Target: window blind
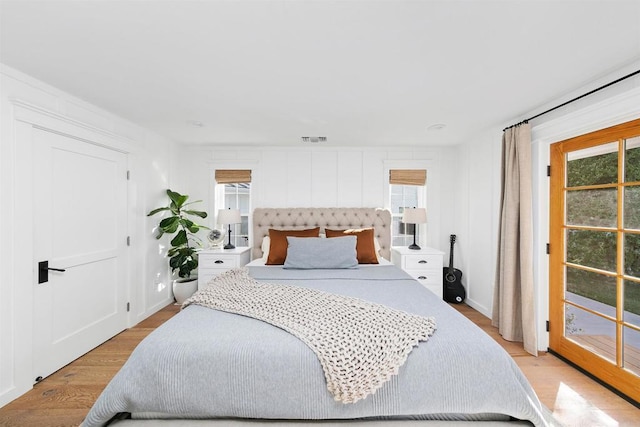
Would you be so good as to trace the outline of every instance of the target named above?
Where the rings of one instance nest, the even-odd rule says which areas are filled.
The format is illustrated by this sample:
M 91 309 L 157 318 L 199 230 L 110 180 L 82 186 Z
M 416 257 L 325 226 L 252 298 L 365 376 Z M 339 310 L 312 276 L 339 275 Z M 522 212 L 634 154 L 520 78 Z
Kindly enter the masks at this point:
M 246 183 L 251 183 L 251 170 L 242 170 L 228 169 L 221 170 L 217 169 L 215 172 L 215 179 L 218 184 Z
M 426 170 L 422 169 L 415 170 L 411 169 L 398 169 L 394 170 L 390 170 L 389 177 L 389 183 L 397 185 L 411 185 L 424 186 L 426 183 Z

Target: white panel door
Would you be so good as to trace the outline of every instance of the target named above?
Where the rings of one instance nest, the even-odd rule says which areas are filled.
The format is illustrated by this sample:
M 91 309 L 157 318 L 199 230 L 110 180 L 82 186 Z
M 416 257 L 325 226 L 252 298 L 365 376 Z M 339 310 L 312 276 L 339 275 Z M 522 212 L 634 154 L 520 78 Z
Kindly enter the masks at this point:
M 34 128 L 34 267 L 36 271 L 34 285 L 34 378 L 45 377 L 112 337 L 126 327 L 126 215 L 127 209 L 126 154 L 66 136 Z M 48 270 L 48 281 L 37 283 L 42 261 L 48 261 L 48 266 L 65 271 Z

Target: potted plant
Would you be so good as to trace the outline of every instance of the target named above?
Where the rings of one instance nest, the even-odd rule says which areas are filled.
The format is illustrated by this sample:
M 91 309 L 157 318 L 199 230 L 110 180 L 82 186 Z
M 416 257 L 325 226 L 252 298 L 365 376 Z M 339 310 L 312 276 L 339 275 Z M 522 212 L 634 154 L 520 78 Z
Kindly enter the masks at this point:
M 155 209 L 149 212 L 146 216 L 151 216 L 161 212 L 168 211 L 171 215 L 162 219 L 159 224 L 156 238 L 160 239 L 164 234 L 175 234 L 170 242 L 171 246 L 167 253 L 172 273 L 177 273 L 178 277 L 173 283 L 173 291 L 177 302 L 181 304 L 197 290 L 197 275 L 191 273 L 198 268 L 198 250 L 201 245 L 201 241 L 195 234 L 201 229 L 209 228 L 198 224 L 188 218 L 188 216 L 207 218 L 207 212 L 185 209 L 188 206 L 202 201 L 200 200 L 187 203 L 189 196 L 167 189 L 166 191 L 170 201 L 168 206 Z

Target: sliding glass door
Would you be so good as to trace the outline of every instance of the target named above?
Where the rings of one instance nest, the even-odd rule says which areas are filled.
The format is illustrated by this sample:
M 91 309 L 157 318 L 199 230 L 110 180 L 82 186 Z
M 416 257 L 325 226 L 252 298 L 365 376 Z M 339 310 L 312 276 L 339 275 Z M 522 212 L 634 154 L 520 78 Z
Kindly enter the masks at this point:
M 550 349 L 636 400 L 640 400 L 640 119 L 557 143 L 551 146 L 550 237 Z

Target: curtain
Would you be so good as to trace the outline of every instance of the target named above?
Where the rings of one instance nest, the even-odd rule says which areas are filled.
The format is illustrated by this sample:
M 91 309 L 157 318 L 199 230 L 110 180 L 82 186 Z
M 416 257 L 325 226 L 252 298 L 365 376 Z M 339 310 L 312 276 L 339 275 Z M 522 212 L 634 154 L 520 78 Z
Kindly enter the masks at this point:
M 531 155 L 531 131 L 529 123 L 525 123 L 505 130 L 502 140 L 502 166 L 500 219 L 498 241 L 498 251 L 493 303 L 492 324 L 498 328 L 499 332 L 506 340 L 523 342 L 525 350 L 532 355 L 537 356 L 537 337 L 536 333 L 533 276 L 532 191 Z

